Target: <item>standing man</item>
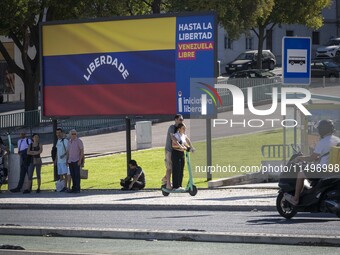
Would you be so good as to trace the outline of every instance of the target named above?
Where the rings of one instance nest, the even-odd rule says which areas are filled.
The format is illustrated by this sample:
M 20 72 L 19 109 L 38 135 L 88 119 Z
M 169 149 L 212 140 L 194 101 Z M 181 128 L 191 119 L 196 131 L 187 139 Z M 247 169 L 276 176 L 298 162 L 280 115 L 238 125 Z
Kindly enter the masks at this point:
M 165 159 L 166 173 L 165 177 L 162 178 L 163 183 L 166 183 L 166 188 L 168 189 L 172 189 L 171 183 L 170 178 L 171 180 L 172 168 L 172 162 L 171 158 L 172 152 L 172 144 L 173 136 L 177 131 L 177 126 L 181 123 L 182 123 L 184 119 L 182 115 L 181 114 L 177 114 L 174 119 L 175 123 L 168 128 L 165 146 Z
M 16 188 L 9 190 L 12 192 L 20 192 L 21 189 L 24 183 L 25 177 L 28 172 L 28 167 L 29 165 L 26 158 L 27 158 L 28 155 L 27 154 L 28 146 L 32 143 L 31 139 L 30 139 L 26 137 L 26 133 L 22 132 L 21 134 L 20 132 L 20 139 L 19 139 L 17 144 L 18 146 L 18 153 L 20 156 L 20 177 L 19 182 Z
M 80 192 L 80 169 L 84 155 L 84 149 L 83 142 L 77 137 L 77 133 L 75 129 L 72 129 L 70 132 L 71 136 L 70 140 L 68 144 L 68 151 L 67 162 L 68 162 L 72 180 L 72 190 L 69 192 L 78 193 Z
M 61 128 L 57 128 L 56 131 L 56 135 L 58 139 L 56 145 L 57 150 L 57 154 L 56 158 L 54 162 L 57 167 L 58 173 L 59 177 L 60 175 L 60 180 L 63 180 L 65 183 L 65 187 L 67 187 L 68 177 L 67 155 L 68 141 L 65 137 L 65 134 Z

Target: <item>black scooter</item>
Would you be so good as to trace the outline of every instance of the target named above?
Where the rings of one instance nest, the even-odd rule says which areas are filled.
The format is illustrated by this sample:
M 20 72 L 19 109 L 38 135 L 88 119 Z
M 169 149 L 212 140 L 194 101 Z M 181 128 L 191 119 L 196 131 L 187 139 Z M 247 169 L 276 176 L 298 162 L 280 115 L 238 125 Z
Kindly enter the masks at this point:
M 303 154 L 300 152 L 296 152 L 288 161 L 286 170 L 289 169 L 289 171 L 283 172 L 281 173 L 279 183 L 279 190 L 276 202 L 276 207 L 279 214 L 285 218 L 289 219 L 295 216 L 299 212 L 309 212 L 313 213 L 320 212 L 332 213 L 340 217 L 340 176 L 332 176 L 321 179 L 315 179 L 310 182 L 310 187 L 305 186 L 300 196 L 299 204 L 294 206 L 287 201 L 284 196 L 285 192 L 294 196 L 297 175 L 299 171 L 299 167 L 303 168 L 305 163 L 297 164 L 293 162 L 295 158 Z

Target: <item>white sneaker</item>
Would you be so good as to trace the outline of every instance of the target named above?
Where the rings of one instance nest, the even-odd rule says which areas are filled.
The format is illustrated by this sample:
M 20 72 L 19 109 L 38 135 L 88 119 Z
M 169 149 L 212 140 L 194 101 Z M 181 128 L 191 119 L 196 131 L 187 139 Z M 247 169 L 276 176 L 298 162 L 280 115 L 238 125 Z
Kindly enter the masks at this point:
M 175 191 L 184 191 L 186 190 L 182 187 L 178 187 L 180 188 L 175 189 Z

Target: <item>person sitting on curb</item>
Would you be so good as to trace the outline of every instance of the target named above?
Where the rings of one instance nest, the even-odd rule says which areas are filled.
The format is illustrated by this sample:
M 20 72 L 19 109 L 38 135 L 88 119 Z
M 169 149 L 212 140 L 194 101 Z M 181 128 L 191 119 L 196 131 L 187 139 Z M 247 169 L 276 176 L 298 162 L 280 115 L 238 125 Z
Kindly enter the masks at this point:
M 122 190 L 140 190 L 144 188 L 145 186 L 145 176 L 143 171 L 141 167 L 136 164 L 138 163 L 134 160 L 130 160 L 129 163 L 129 170 L 128 175 L 125 179 L 121 179 L 120 185 L 123 187 Z

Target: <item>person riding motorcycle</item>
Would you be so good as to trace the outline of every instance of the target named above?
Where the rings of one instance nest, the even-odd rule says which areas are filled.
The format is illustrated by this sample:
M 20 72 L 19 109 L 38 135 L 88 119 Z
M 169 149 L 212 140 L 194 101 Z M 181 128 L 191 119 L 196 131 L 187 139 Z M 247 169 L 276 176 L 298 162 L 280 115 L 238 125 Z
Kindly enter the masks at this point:
M 319 164 L 322 168 L 327 167 L 329 160 L 329 155 L 330 149 L 340 143 L 340 138 L 333 135 L 335 131 L 333 121 L 329 120 L 321 120 L 318 124 L 317 128 L 319 135 L 321 139 L 319 141 L 316 145 L 314 151 L 311 155 L 307 156 L 300 156 L 295 159 L 295 163 L 304 161 L 307 162 L 313 162 Z M 299 172 L 297 176 L 295 191 L 294 196 L 287 193 L 283 194 L 286 200 L 293 205 L 298 205 L 299 203 L 300 193 L 302 192 L 304 185 L 304 180 L 313 178 L 314 180 L 313 172 L 306 171 L 306 169 Z

